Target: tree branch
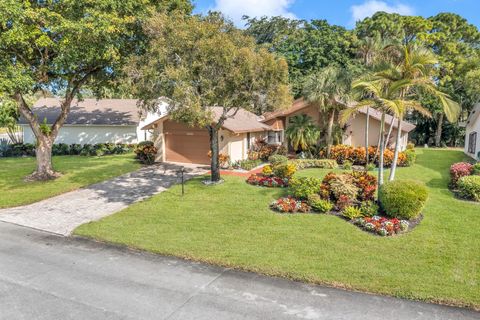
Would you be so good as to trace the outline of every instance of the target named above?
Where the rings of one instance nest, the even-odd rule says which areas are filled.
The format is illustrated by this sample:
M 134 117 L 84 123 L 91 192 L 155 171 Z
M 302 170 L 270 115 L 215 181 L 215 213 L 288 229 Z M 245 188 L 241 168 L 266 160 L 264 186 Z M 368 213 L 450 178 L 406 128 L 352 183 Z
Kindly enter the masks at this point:
M 37 139 L 41 137 L 43 133 L 40 128 L 40 126 L 37 119 L 32 111 L 28 106 L 22 95 L 22 94 L 17 92 L 13 95 L 13 99 L 17 102 L 18 108 L 22 116 L 28 121 L 31 128 L 33 132 Z

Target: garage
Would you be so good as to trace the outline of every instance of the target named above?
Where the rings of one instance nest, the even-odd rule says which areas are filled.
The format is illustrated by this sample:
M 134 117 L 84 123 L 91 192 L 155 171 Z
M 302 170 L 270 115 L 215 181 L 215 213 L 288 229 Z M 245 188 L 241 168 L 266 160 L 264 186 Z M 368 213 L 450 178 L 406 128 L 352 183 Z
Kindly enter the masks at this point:
M 209 144 L 209 137 L 207 129 L 195 128 L 191 128 L 182 124 L 168 120 L 164 122 L 165 148 L 165 161 L 174 162 L 204 164 L 209 164 L 210 160 L 208 156 Z

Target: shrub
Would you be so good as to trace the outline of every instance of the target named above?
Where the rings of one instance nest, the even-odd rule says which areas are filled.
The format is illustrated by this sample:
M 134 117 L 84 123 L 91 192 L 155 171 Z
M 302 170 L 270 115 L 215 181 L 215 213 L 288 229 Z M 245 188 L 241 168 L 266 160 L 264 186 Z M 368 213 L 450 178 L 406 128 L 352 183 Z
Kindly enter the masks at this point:
M 281 178 L 290 178 L 294 175 L 297 170 L 297 169 L 294 163 L 287 163 L 279 165 L 278 165 L 273 168 L 274 175 Z
M 460 163 L 455 163 L 451 165 L 450 170 L 451 181 L 450 183 L 451 187 L 456 187 L 457 185 L 458 180 L 462 177 L 467 176 L 472 174 L 473 168 L 472 164 L 465 162 L 458 162 Z
M 458 193 L 462 198 L 468 199 L 480 202 L 480 176 L 478 175 L 474 175 L 470 176 L 465 176 L 460 178 L 457 183 Z
M 396 218 L 410 220 L 418 217 L 425 204 L 428 197 L 428 192 L 425 186 L 419 182 L 412 180 L 397 180 L 393 181 L 387 182 L 379 189 L 379 201 L 382 209 L 385 211 L 386 215 Z
M 236 169 L 240 168 L 244 170 L 249 171 L 259 166 L 263 162 L 259 159 L 255 160 L 242 160 L 235 162 L 232 166 Z
M 311 208 L 317 212 L 322 213 L 326 213 L 330 212 L 333 208 L 334 206 L 329 200 L 325 200 L 321 198 L 318 194 L 313 194 L 308 197 L 308 204 Z
M 407 150 L 414 150 L 415 148 L 415 144 L 411 142 L 409 142 L 406 147 Z
M 339 199 L 341 196 L 345 196 L 352 200 L 356 199 L 359 191 L 359 188 L 354 184 L 352 176 L 347 174 L 340 174 L 330 181 L 330 190 L 333 195 L 335 199 Z
M 251 160 L 257 160 L 259 159 L 263 161 L 267 161 L 267 159 L 277 151 L 278 147 L 277 145 L 269 145 L 266 141 L 266 139 L 261 138 L 257 138 L 254 143 L 253 148 L 252 150 L 249 150 L 248 155 L 248 159 Z
M 352 220 L 358 218 L 362 216 L 362 213 L 360 209 L 353 206 L 346 206 L 342 211 L 342 215 L 350 220 Z
M 472 174 L 475 175 L 480 175 L 480 162 L 477 162 L 477 163 L 473 165 L 472 170 Z
M 265 165 L 262 169 L 262 174 L 265 176 L 269 176 L 273 175 L 273 171 L 271 166 L 269 165 Z
M 300 178 L 292 178 L 289 183 L 291 190 L 292 194 L 297 198 L 307 199 L 310 195 L 317 194 L 320 190 L 321 185 L 323 180 L 313 177 L 302 177 Z
M 153 164 L 155 162 L 155 158 L 157 153 L 157 148 L 153 146 L 153 142 L 150 146 L 150 144 L 144 144 L 140 145 L 140 143 L 135 150 L 136 157 L 141 163 L 149 165 Z
M 330 159 L 333 159 L 337 161 L 337 163 L 342 164 L 346 161 L 350 161 L 353 165 L 364 165 L 366 162 L 366 156 L 365 147 L 356 147 L 345 145 L 337 145 L 331 147 Z M 389 167 L 393 161 L 394 154 L 393 150 L 386 149 L 384 155 L 384 166 Z M 400 166 L 405 166 L 407 161 L 407 157 L 405 152 L 400 152 L 397 163 Z M 368 146 L 369 152 L 369 158 L 372 159 L 373 155 L 377 153 L 377 147 Z M 319 154 L 324 157 L 325 151 L 323 151 Z M 378 165 L 378 156 L 375 160 Z
M 304 212 L 303 213 L 310 211 L 310 206 L 304 201 L 298 200 L 294 198 L 290 197 L 283 197 L 271 203 L 270 207 L 274 210 L 281 212 L 288 213 Z
M 272 156 L 268 157 L 268 162 L 271 163 L 272 166 L 274 166 L 286 163 L 288 160 L 287 156 L 276 154 L 274 155 L 270 155 Z
M 376 167 L 374 163 L 368 163 L 366 167 L 367 171 L 371 171 L 375 170 Z
M 341 195 L 336 202 L 336 206 L 337 210 L 341 211 L 345 208 L 353 205 L 354 202 L 353 199 L 348 197 L 349 196 Z
M 297 159 L 290 161 L 295 164 L 299 170 L 303 169 L 312 168 L 317 168 L 334 169 L 338 167 L 338 165 L 336 161 L 332 159 Z
M 412 166 L 416 161 L 416 154 L 414 150 L 415 149 L 407 149 L 405 152 L 405 156 L 406 158 L 405 162 L 405 166 Z
M 377 215 L 379 210 L 379 206 L 373 201 L 365 201 L 363 202 L 362 202 L 359 208 L 363 217 L 371 217 Z
M 356 171 L 351 174 L 353 178 L 353 183 L 360 189 L 357 198 L 360 201 L 364 201 L 373 200 L 377 189 L 377 178 L 374 176 L 363 171 Z
M 347 160 L 345 160 L 343 164 L 343 169 L 346 170 L 351 170 L 353 165 L 351 161 Z
M 230 161 L 230 156 L 227 154 L 219 153 L 219 164 L 221 168 L 228 168 Z M 212 158 L 212 152 L 210 151 L 209 150 L 207 154 L 210 159 Z

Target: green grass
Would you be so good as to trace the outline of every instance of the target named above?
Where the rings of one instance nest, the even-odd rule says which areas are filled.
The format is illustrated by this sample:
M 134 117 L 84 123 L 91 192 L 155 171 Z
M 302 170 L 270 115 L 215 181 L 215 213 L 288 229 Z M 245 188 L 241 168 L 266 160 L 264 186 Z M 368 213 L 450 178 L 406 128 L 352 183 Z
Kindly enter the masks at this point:
M 134 159 L 132 154 L 121 155 L 98 157 L 68 156 L 59 156 L 53 157 L 53 165 L 55 169 L 64 174 L 59 178 L 53 181 L 41 182 L 24 182 L 24 177 L 33 172 L 35 168 L 35 158 L 4 158 L 0 159 L 0 208 L 10 207 L 28 204 L 98 182 L 138 169 L 140 166 Z
M 419 149 L 417 164 L 411 168 L 399 168 L 398 178 L 414 178 L 422 181 L 428 186 L 430 195 L 421 224 L 407 234 L 390 238 L 383 238 L 367 233 L 335 216 L 310 214 L 284 215 L 274 213 L 268 209 L 269 203 L 283 194 L 285 190 L 260 188 L 248 185 L 241 178 L 225 177 L 226 182 L 221 185 L 208 187 L 201 184 L 201 178 L 192 180 L 186 184 L 186 195 L 182 198 L 178 186 L 98 222 L 89 223 L 78 228 L 76 234 L 163 254 L 176 256 L 273 275 L 282 276 L 294 279 L 401 297 L 480 308 L 480 205 L 455 199 L 447 188 L 449 176 L 448 169 L 451 163 L 461 161 L 464 157 L 460 151 Z M 309 169 L 302 171 L 298 175 L 321 177 L 330 170 Z

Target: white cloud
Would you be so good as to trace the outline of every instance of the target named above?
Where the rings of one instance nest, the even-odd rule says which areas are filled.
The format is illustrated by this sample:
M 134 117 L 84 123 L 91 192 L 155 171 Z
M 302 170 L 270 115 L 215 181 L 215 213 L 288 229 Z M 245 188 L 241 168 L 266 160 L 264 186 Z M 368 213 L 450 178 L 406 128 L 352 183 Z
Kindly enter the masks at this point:
M 242 21 L 242 16 L 245 15 L 252 17 L 271 16 L 282 16 L 290 18 L 295 18 L 295 15 L 288 10 L 295 0 L 216 0 L 213 10 L 221 12 L 231 19 L 238 26 L 244 26 L 244 21 Z
M 414 15 L 414 9 L 407 5 L 399 3 L 391 5 L 383 1 L 373 0 L 369 0 L 359 5 L 352 5 L 350 9 L 352 14 L 352 24 L 367 17 L 371 16 L 375 13 L 379 11 L 383 11 L 389 13 L 396 13 L 404 15 Z

